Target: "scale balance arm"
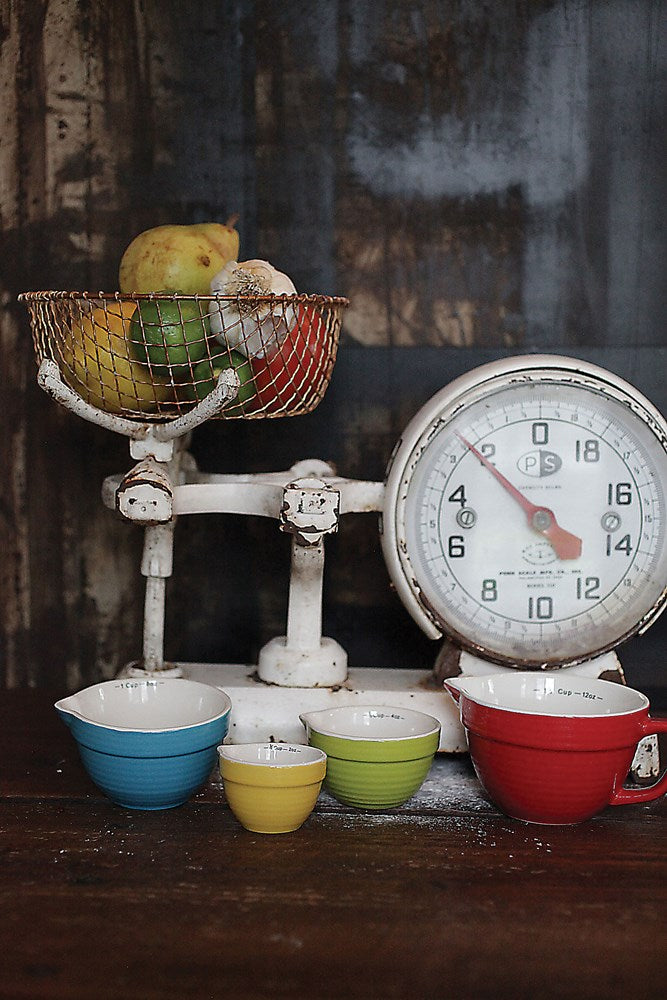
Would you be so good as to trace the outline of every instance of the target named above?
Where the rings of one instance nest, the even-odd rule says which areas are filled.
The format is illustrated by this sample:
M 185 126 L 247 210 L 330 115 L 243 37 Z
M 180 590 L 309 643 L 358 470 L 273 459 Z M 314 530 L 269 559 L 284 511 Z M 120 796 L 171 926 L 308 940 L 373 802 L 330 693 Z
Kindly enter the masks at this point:
M 332 465 L 316 459 L 304 460 L 281 472 L 228 475 L 201 473 L 190 454 L 177 448 L 180 460 L 171 470 L 170 484 L 171 510 L 163 500 L 161 523 L 156 523 L 154 508 L 146 532 L 142 572 L 147 577 L 144 634 L 144 663 L 159 663 L 162 669 L 161 653 L 164 624 L 164 590 L 166 577 L 171 576 L 174 520 L 180 515 L 208 513 L 232 513 L 269 517 L 278 521 L 280 530 L 292 535 L 291 566 L 286 635 L 274 638 L 259 652 L 258 675 L 263 681 L 284 686 L 328 687 L 345 682 L 347 675 L 347 654 L 337 642 L 321 635 L 324 558 L 324 536 L 336 531 L 342 513 L 380 511 L 385 490 L 382 483 L 338 478 Z M 102 489 L 104 503 L 132 521 L 144 521 L 144 503 L 139 503 L 133 487 L 141 488 L 151 460 L 144 460 L 125 476 L 108 477 Z M 163 463 L 154 462 L 156 476 L 168 469 Z
M 344 682 L 347 677 L 347 653 L 337 642 L 321 634 L 324 561 L 324 536 L 337 531 L 340 517 L 343 513 L 380 511 L 382 505 L 384 488 L 382 483 L 350 480 L 336 476 L 333 467 L 318 460 L 304 460 L 285 472 L 230 476 L 195 474 L 196 482 L 188 482 L 175 490 L 174 514 L 214 512 L 267 516 L 278 519 L 280 530 L 292 535 L 290 578 L 286 635 L 273 638 L 260 651 L 258 662 L 258 677 L 265 682 L 290 687 L 331 687 Z

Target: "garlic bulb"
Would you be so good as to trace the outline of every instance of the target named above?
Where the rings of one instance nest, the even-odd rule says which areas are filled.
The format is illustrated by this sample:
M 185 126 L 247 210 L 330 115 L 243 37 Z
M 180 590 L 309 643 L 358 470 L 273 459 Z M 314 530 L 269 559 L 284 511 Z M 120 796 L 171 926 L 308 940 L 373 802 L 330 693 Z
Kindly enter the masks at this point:
M 227 302 L 211 304 L 211 329 L 214 335 L 221 343 L 245 354 L 249 357 L 261 357 L 272 354 L 277 350 L 296 320 L 296 315 L 292 306 L 279 302 L 246 302 L 238 298 Z M 269 262 L 261 260 L 249 260 L 244 262 L 231 261 L 211 280 L 211 293 L 239 297 L 296 294 L 296 288 L 288 276 L 274 268 Z

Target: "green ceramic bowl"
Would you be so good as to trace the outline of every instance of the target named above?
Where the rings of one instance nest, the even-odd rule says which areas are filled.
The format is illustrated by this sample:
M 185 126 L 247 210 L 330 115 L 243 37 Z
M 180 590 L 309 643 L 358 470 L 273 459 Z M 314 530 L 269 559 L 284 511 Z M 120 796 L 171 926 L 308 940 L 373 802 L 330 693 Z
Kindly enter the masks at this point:
M 300 718 L 306 729 L 309 744 L 324 751 L 327 756 L 327 768 L 324 786 L 341 803 L 365 809 L 377 810 L 400 805 L 406 801 L 420 788 L 428 773 L 439 744 L 440 722 L 432 716 L 416 711 L 384 706 L 341 706 L 335 708 L 301 714 Z

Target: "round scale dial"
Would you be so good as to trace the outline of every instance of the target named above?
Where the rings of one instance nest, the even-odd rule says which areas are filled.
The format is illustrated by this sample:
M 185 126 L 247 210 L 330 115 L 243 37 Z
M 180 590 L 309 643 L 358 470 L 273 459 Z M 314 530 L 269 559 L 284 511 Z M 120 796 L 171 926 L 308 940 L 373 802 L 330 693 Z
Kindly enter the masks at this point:
M 392 578 L 407 608 L 430 636 L 447 635 L 476 654 L 496 662 L 536 667 L 551 667 L 579 662 L 605 652 L 649 625 L 664 606 L 667 595 L 667 425 L 656 409 L 631 386 L 605 370 L 573 359 L 531 356 L 493 363 L 475 370 L 439 392 L 412 420 L 389 464 L 382 524 L 383 549 Z

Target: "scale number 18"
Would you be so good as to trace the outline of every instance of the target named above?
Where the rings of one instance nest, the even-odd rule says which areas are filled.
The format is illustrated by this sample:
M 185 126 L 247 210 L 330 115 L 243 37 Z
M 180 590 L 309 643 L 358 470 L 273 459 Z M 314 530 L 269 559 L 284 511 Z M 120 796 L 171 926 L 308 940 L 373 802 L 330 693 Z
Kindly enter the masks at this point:
M 577 439 L 575 445 L 575 460 L 578 462 L 583 461 L 587 463 L 594 463 L 599 461 L 600 455 L 600 448 L 599 441 L 595 439 L 589 439 L 582 441 Z

